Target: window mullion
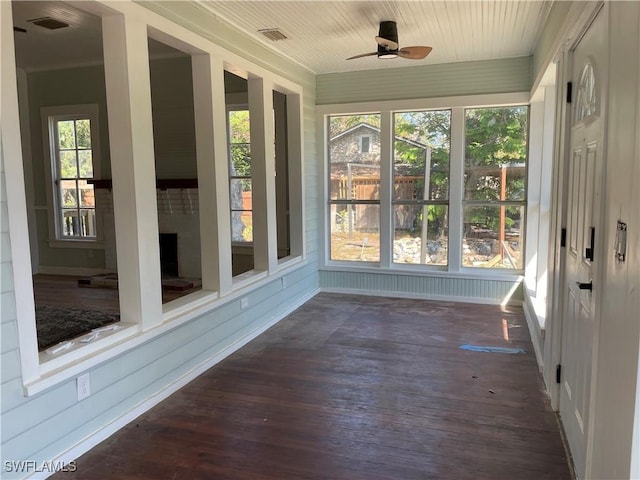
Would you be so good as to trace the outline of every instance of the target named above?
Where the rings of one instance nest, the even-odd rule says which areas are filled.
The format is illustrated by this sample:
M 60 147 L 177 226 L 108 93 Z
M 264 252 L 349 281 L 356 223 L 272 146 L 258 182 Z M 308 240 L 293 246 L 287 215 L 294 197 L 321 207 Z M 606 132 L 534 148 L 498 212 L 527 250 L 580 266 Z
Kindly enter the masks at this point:
M 392 186 L 393 144 L 393 132 L 392 111 L 382 111 L 380 114 L 381 118 L 380 137 L 380 149 L 381 153 L 380 162 L 380 266 L 383 268 L 390 268 L 392 263 L 392 256 L 393 248 L 392 244 L 393 236 L 393 225 Z
M 464 145 L 465 141 L 464 124 L 464 109 L 460 107 L 452 108 L 451 115 L 451 138 L 450 161 L 450 182 L 449 199 L 450 203 L 449 212 L 448 262 L 449 266 L 449 271 L 455 272 L 460 271 L 462 262 L 463 210 L 464 176 Z

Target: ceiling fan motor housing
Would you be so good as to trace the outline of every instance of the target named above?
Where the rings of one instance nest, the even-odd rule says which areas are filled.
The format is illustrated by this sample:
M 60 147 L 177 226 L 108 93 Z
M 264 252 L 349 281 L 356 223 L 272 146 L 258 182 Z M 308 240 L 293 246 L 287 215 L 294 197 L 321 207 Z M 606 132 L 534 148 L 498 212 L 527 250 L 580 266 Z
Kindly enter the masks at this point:
M 379 29 L 379 37 L 389 40 L 393 42 L 397 45 L 398 43 L 398 39 L 397 26 L 395 21 L 381 21 Z M 378 45 L 378 58 L 393 58 L 397 57 L 398 49 L 391 50 L 381 45 Z

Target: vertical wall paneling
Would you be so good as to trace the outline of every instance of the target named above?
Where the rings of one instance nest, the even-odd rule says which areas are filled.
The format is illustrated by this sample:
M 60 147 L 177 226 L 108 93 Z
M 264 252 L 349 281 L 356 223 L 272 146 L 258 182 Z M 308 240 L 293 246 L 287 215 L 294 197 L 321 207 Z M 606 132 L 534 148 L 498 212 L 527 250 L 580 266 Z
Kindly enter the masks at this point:
M 403 296 L 432 299 L 454 300 L 496 304 L 503 304 L 522 301 L 521 277 L 507 278 L 503 280 L 479 278 L 468 278 L 437 276 L 422 276 L 398 273 L 389 274 L 354 272 L 333 270 L 320 272 L 320 282 L 321 288 L 327 291 L 349 291 L 361 293 L 370 293 L 382 295 Z

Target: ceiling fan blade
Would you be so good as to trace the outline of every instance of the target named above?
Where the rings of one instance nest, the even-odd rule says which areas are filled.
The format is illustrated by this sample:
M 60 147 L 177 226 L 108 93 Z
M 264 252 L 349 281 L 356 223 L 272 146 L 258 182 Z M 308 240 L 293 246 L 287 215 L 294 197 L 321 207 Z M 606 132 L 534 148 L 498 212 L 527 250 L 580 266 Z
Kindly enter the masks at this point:
M 408 59 L 417 59 L 415 60 L 423 59 L 432 51 L 432 47 L 426 46 L 410 46 L 401 48 L 398 52 L 398 56 Z
M 27 33 L 27 30 L 21 27 L 13 26 L 13 31 L 16 32 L 23 33 Z
M 372 53 L 367 53 L 354 56 L 347 58 L 347 60 L 355 59 L 365 57 L 371 56 L 378 55 L 378 52 L 370 52 Z
M 376 40 L 379 45 L 389 50 L 397 50 L 398 48 L 398 43 L 392 40 L 387 39 L 379 36 L 375 36 Z

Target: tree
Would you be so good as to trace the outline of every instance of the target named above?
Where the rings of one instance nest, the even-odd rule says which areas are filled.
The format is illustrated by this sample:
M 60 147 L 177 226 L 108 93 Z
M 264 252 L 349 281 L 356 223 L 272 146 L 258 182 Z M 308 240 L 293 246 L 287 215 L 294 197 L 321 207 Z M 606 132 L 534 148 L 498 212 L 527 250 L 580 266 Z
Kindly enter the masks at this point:
M 465 200 L 471 200 L 492 202 L 505 200 L 520 201 L 525 200 L 525 181 L 527 150 L 528 110 L 526 106 L 470 109 L 466 110 L 465 121 Z M 493 230 L 497 229 L 499 210 L 496 206 L 480 205 L 466 209 L 465 228 L 473 224 L 483 225 Z M 506 227 L 512 225 L 519 216 L 519 207 L 507 207 Z M 505 192 L 502 196 L 502 174 L 506 176 Z
M 230 150 L 230 167 L 232 176 L 242 176 L 251 177 L 250 133 L 250 118 L 248 110 L 229 111 L 229 132 L 230 136 L 229 141 L 231 147 Z
M 329 130 L 329 137 L 332 138 L 341 133 L 359 124 L 364 123 L 375 127 L 380 128 L 380 114 L 372 114 L 370 115 L 338 115 L 330 117 Z

